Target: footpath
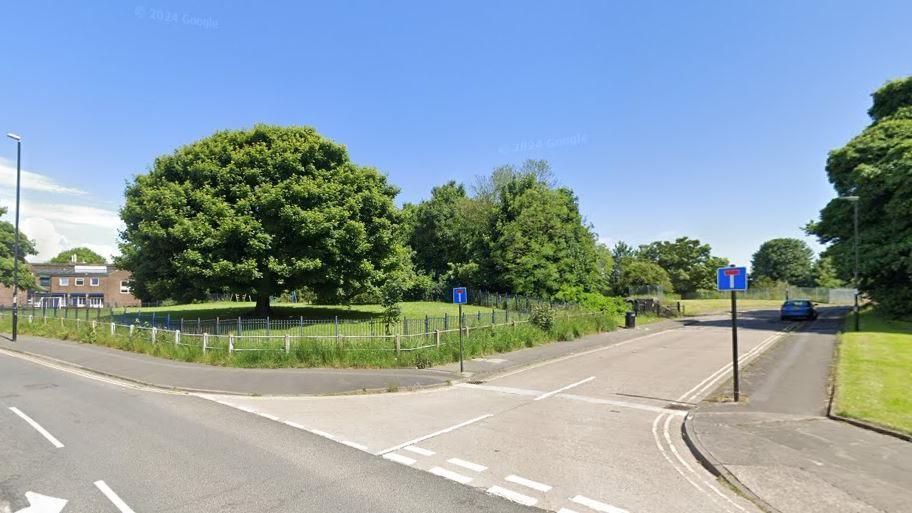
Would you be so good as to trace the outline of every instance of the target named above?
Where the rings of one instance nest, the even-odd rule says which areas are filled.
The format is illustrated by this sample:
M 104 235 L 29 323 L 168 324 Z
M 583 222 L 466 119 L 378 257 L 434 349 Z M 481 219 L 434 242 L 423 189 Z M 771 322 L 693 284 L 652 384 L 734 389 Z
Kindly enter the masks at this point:
M 754 362 L 742 373 L 742 400 L 740 404 L 706 401 L 688 416 L 684 429 L 685 438 L 697 457 L 712 472 L 719 475 L 771 513 L 863 512 L 912 512 L 912 443 L 827 418 L 831 371 L 836 345 L 836 334 L 842 325 L 840 311 L 824 312 L 819 320 L 788 336 Z
M 14 343 L 5 335 L 0 336 L 0 353 L 19 354 L 152 387 L 185 391 L 247 395 L 323 395 L 423 388 L 444 385 L 532 364 L 619 342 L 647 334 L 684 326 L 682 320 L 666 320 L 631 330 L 620 330 L 586 336 L 573 341 L 557 342 L 465 362 L 465 374 L 460 374 L 458 363 L 427 369 L 408 368 L 372 369 L 298 368 L 249 368 L 221 367 L 176 361 L 90 344 L 23 335 Z

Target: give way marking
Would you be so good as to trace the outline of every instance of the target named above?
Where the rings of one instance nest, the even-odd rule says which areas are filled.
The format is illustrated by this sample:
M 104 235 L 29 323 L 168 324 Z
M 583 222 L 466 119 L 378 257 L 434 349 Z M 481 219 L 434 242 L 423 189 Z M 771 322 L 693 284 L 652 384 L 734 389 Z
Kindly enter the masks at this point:
M 25 496 L 30 505 L 27 507 L 19 510 L 15 513 L 58 513 L 62 511 L 68 501 L 63 499 L 47 496 L 33 492 L 27 491 Z

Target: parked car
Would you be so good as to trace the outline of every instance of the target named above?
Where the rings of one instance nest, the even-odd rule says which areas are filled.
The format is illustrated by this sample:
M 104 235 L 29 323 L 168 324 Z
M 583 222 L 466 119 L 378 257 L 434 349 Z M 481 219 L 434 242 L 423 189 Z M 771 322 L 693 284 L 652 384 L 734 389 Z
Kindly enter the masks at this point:
M 784 302 L 780 310 L 780 320 L 813 320 L 818 317 L 818 313 L 812 301 L 806 300 L 789 300 Z

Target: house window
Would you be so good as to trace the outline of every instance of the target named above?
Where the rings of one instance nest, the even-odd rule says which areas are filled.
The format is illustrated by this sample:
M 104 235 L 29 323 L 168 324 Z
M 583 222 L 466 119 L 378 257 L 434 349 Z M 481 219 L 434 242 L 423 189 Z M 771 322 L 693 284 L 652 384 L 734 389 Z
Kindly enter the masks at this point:
M 90 286 L 96 287 L 100 285 L 100 278 L 96 277 L 92 277 L 91 279 L 90 277 Z
M 75 286 L 84 286 L 84 278 L 75 278 Z
M 120 284 L 120 292 L 124 294 L 132 293 L 131 292 L 131 282 L 129 281 L 121 281 Z
M 58 281 L 59 285 L 59 286 L 64 287 L 69 286 L 69 278 L 67 277 L 60 277 Z
M 49 288 L 51 285 L 51 278 L 47 276 L 41 276 L 39 279 L 39 283 L 42 288 Z

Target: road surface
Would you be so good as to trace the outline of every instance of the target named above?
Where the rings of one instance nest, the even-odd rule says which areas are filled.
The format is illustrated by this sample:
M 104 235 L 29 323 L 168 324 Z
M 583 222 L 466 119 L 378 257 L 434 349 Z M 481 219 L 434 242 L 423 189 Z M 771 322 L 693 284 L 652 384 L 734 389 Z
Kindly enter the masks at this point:
M 528 506 L 563 512 L 755 512 L 754 506 L 722 486 L 695 461 L 679 437 L 683 413 L 727 379 L 731 355 L 728 323 L 721 318 L 674 330 L 650 334 L 494 376 L 482 382 L 410 393 L 336 397 L 247 397 L 220 395 L 163 393 L 92 379 L 0 354 L 0 498 L 13 512 L 29 506 L 26 491 L 67 500 L 64 512 L 235 511 L 529 511 Z M 769 313 L 747 315 L 741 334 L 742 353 L 748 358 L 771 346 L 792 324 L 781 323 Z

